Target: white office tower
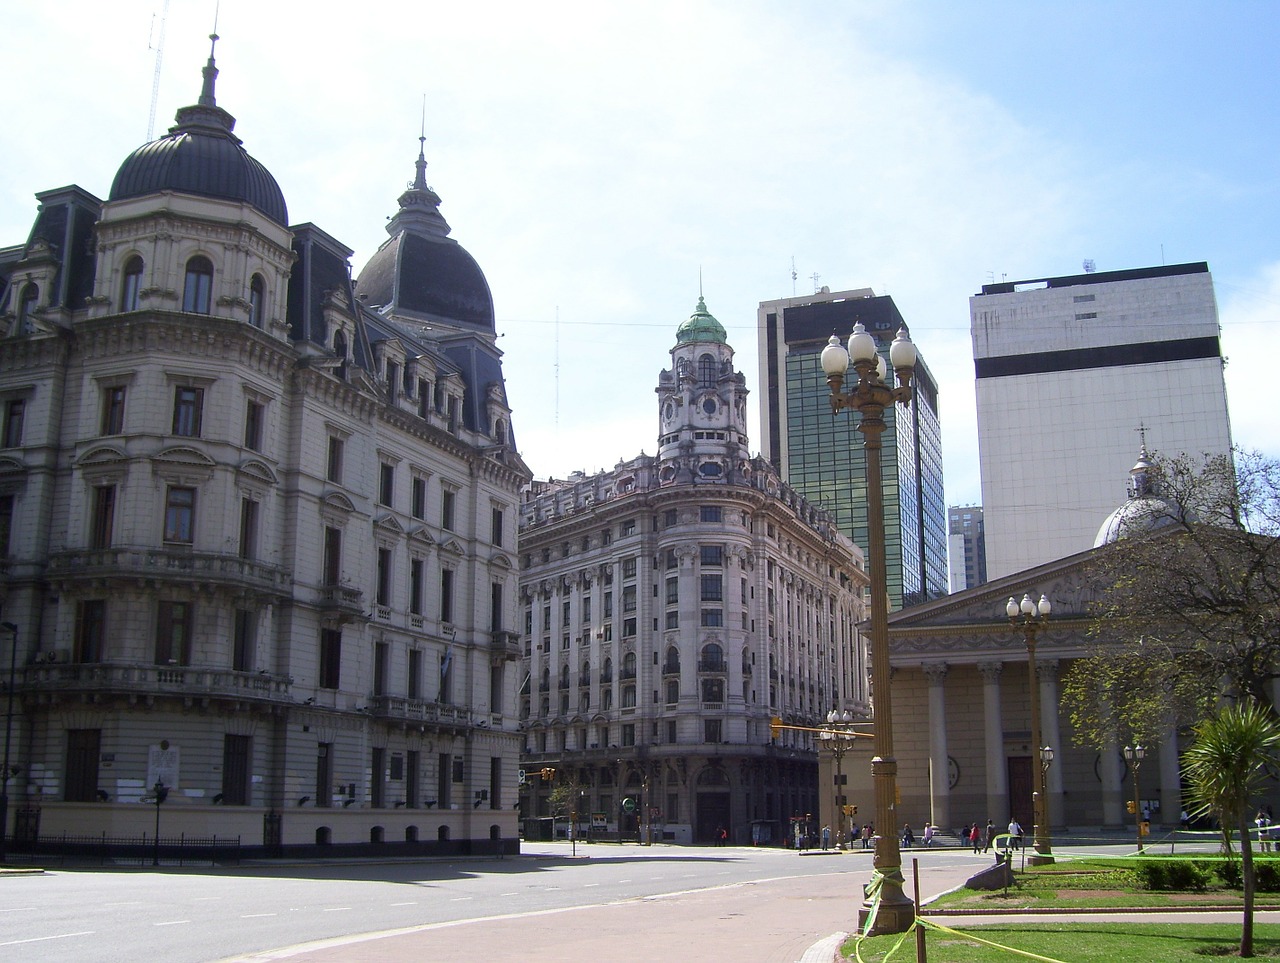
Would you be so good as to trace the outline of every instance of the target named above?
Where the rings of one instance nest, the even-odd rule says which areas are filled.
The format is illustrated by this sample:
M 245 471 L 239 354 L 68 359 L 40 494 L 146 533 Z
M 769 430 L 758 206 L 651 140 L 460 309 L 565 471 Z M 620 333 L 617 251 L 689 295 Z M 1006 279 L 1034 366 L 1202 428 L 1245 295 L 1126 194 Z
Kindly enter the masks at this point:
M 988 577 L 994 579 L 1091 548 L 1099 525 L 1125 493 L 1116 489 L 1143 441 L 1156 456 L 1228 452 L 1231 443 L 1215 297 L 1207 263 L 1195 263 L 985 285 L 970 301 Z

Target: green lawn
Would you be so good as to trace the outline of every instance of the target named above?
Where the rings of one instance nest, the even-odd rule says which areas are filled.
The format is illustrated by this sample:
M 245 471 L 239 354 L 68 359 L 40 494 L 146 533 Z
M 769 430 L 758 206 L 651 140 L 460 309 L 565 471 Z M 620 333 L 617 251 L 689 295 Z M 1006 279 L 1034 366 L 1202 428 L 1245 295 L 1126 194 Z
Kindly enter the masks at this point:
M 1065 963 L 1118 963 L 1122 961 L 1158 961 L 1164 963 L 1207 960 L 1235 953 L 1240 939 L 1240 924 L 1065 923 L 965 927 L 965 932 L 1007 947 Z M 932 963 L 1011 963 L 1023 958 L 1006 950 L 966 941 L 963 936 L 929 929 L 926 936 L 927 959 Z M 898 944 L 902 936 L 884 936 L 867 939 L 855 950 L 856 938 L 845 944 L 843 951 L 848 960 L 878 963 Z M 1280 925 L 1260 924 L 1255 925 L 1255 955 L 1259 957 L 1280 957 Z M 909 963 L 915 959 L 914 934 L 909 934 L 891 958 L 894 963 Z

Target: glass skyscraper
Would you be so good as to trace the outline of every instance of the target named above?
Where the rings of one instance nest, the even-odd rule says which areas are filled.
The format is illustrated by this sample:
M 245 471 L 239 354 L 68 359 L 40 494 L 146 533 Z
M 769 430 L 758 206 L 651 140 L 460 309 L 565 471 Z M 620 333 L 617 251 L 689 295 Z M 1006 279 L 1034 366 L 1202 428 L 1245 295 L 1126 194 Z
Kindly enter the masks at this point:
M 875 296 L 870 288 L 761 302 L 758 313 L 762 447 L 764 453 L 793 487 L 834 513 L 842 530 L 866 551 L 868 538 L 864 450 L 856 411 L 833 416 L 819 354 L 833 333 L 845 340 L 858 320 L 877 338 L 886 361 L 890 342 L 904 321 L 890 296 Z M 916 367 L 914 401 L 885 412 L 882 461 L 886 541 L 886 574 L 891 608 L 900 608 L 948 593 L 947 530 L 937 386 L 921 355 Z

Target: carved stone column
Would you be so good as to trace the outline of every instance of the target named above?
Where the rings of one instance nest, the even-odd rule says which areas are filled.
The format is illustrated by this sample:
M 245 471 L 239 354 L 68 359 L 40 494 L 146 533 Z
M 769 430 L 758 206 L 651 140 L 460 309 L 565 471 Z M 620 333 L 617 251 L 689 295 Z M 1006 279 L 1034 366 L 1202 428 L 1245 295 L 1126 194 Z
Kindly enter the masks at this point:
M 1048 822 L 1050 827 L 1060 827 L 1064 825 L 1063 804 L 1063 773 L 1066 747 L 1063 743 L 1060 724 L 1060 700 L 1058 684 L 1059 659 L 1044 659 L 1037 662 L 1040 692 L 1042 742 L 1054 749 L 1055 761 L 1046 772 L 1046 783 Z M 1038 747 L 1033 754 L 1033 765 L 1039 764 Z
M 929 771 L 930 779 L 930 821 L 936 826 L 946 828 L 951 827 L 950 808 L 950 799 L 945 690 L 945 682 L 948 672 L 948 663 L 926 663 L 922 667 L 928 686 Z
M 1008 776 L 1005 752 L 1001 702 L 1000 676 L 1004 666 L 1001 662 L 979 663 L 977 667 L 983 678 L 984 738 L 987 797 L 987 813 L 980 814 L 980 820 L 991 819 L 999 823 L 1003 813 L 1008 812 Z

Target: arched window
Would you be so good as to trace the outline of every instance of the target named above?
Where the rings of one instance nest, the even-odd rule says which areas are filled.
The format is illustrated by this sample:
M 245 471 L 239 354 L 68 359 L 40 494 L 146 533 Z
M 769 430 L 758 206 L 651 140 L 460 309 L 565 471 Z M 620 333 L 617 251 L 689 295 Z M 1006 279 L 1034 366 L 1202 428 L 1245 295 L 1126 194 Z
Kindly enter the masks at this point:
M 698 380 L 700 385 L 707 386 L 714 385 L 716 381 L 717 369 L 717 365 L 713 356 L 708 353 L 700 356 L 698 360 Z
M 493 435 L 495 442 L 499 444 L 506 444 L 506 428 L 505 421 L 500 418 L 495 420 Z
M 585 686 L 590 684 L 590 662 L 585 660 L 582 664 L 579 681 L 580 686 Z
M 17 321 L 15 332 L 20 333 L 30 333 L 32 316 L 37 305 L 39 297 L 39 286 L 33 283 L 28 283 L 23 288 L 19 299 Z
M 666 651 L 666 657 L 664 665 L 664 673 L 678 673 L 680 670 L 680 659 L 678 649 L 674 646 L 669 646 Z
M 265 307 L 265 283 L 260 275 L 254 274 L 250 282 L 249 295 L 249 320 L 252 325 L 259 328 L 263 327 Z
M 335 356 L 339 359 L 340 363 L 335 372 L 340 379 L 346 380 L 347 351 L 347 341 L 344 333 L 340 330 L 335 333 L 334 337 L 333 348 Z
M 601 681 L 607 683 L 612 682 L 613 674 L 613 666 L 611 658 L 606 657 L 604 661 L 601 677 Z
M 140 306 L 140 296 L 144 263 L 140 256 L 134 255 L 127 260 L 124 269 L 121 292 L 120 307 L 120 312 L 129 312 L 138 310 Z
M 211 296 L 213 276 L 213 266 L 210 260 L 203 256 L 195 256 L 187 262 L 184 286 L 182 311 L 192 313 L 209 314 L 211 307 Z
M 724 671 L 725 667 L 723 650 L 718 643 L 709 643 L 702 648 L 700 670 L 705 671 Z
M 624 655 L 622 665 L 622 678 L 635 678 L 636 674 L 637 660 L 635 652 L 629 652 Z
M 569 688 L 570 682 L 570 670 L 568 665 L 564 665 L 561 670 L 560 677 L 560 688 L 565 689 Z

